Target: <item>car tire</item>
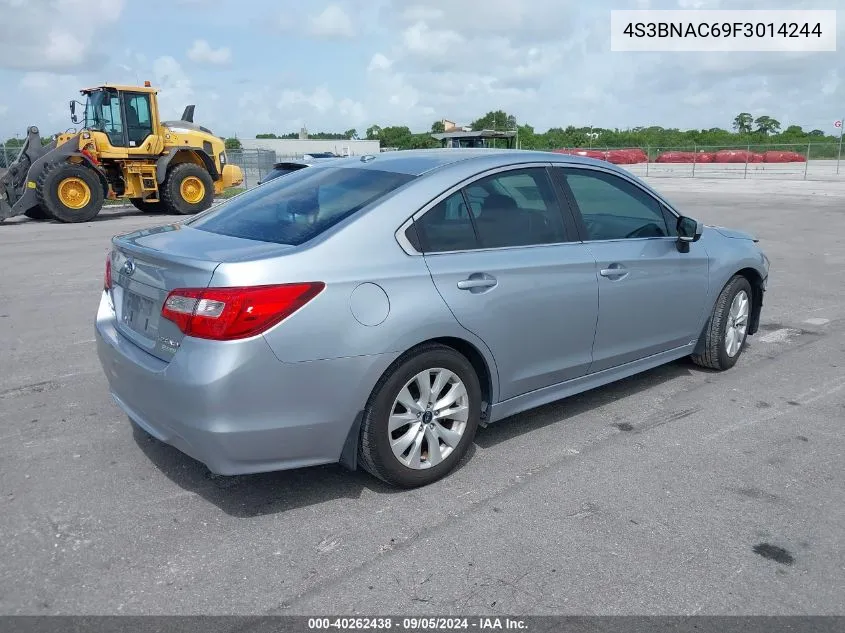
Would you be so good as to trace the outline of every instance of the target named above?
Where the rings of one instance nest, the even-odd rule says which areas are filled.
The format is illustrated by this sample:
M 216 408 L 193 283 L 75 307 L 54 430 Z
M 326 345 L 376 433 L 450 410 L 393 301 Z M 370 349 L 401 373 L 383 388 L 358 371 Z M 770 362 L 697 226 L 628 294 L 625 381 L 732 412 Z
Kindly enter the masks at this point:
M 58 221 L 68 223 L 78 223 L 91 221 L 97 216 L 103 207 L 104 197 L 103 187 L 97 174 L 90 168 L 81 164 L 65 162 L 56 162 L 46 166 L 37 181 L 36 194 L 39 205 Z
M 27 210 L 24 214 L 27 217 L 33 220 L 41 221 L 54 219 L 52 218 L 54 217 L 39 204 Z
M 129 201 L 136 209 L 146 213 L 159 213 L 165 210 L 163 203 L 159 202 L 149 202 L 139 198 L 134 198 Z
M 753 303 L 753 295 L 751 285 L 745 277 L 736 274 L 725 286 L 717 299 L 702 336 L 703 349 L 700 354 L 691 355 L 693 362 L 702 367 L 722 371 L 732 368 L 738 360 L 745 346 Z
M 212 206 L 214 196 L 213 181 L 207 170 L 193 163 L 181 163 L 170 168 L 160 193 L 163 206 L 167 212 L 183 215 L 192 215 L 204 211 Z
M 362 421 L 359 449 L 359 462 L 366 471 L 389 484 L 403 488 L 413 488 L 428 485 L 442 478 L 456 467 L 472 444 L 479 423 L 481 408 L 481 390 L 478 377 L 471 363 L 454 349 L 440 344 L 427 344 L 413 349 L 395 361 L 378 382 L 366 406 Z M 446 406 L 444 418 L 433 415 L 437 408 L 426 406 L 426 400 L 438 403 L 437 395 Z M 429 390 L 442 380 L 439 393 L 426 398 L 422 390 L 425 379 L 429 379 Z M 398 400 L 402 391 L 410 395 L 412 407 L 406 407 Z M 437 441 L 437 453 L 432 452 L 431 441 Z

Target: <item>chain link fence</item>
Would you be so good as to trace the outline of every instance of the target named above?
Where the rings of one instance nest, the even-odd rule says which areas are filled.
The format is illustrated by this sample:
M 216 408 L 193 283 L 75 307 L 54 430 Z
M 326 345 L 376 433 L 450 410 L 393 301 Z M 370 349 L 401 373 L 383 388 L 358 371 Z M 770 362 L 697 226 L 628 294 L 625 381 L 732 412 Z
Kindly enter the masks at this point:
M 620 165 L 635 175 L 645 177 L 735 179 L 838 180 L 845 182 L 845 162 L 842 155 L 842 146 L 839 142 L 810 143 L 798 144 L 732 145 L 706 146 L 699 145 L 675 146 L 653 146 L 617 148 L 594 145 L 590 148 L 568 149 L 568 153 L 583 152 L 596 158 L 602 158 L 603 153 L 607 154 L 606 159 L 613 161 L 613 154 L 626 150 L 641 150 L 642 157 L 641 162 Z
M 257 185 L 273 168 L 274 164 L 278 162 L 276 152 L 272 150 L 258 149 L 239 149 L 237 150 L 227 150 L 226 155 L 230 164 L 237 165 L 242 169 L 244 176 L 244 180 L 243 187 L 248 189 Z
M 3 143 L 0 143 L 0 169 L 7 169 L 9 165 L 16 159 L 20 151 L 20 145 L 7 145 Z

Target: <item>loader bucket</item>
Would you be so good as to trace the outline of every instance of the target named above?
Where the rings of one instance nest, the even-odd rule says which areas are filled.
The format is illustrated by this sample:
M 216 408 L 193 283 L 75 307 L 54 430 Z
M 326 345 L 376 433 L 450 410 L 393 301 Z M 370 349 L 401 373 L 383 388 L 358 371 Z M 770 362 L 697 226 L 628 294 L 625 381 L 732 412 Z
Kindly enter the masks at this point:
M 47 145 L 42 145 L 38 127 L 32 126 L 27 130 L 27 136 L 16 159 L 9 164 L 8 168 L 0 173 L 0 222 L 8 218 L 23 214 L 33 207 L 37 205 L 37 201 L 35 188 L 29 183 L 37 180 L 47 161 L 48 155 L 55 150 L 57 144 L 55 140 Z

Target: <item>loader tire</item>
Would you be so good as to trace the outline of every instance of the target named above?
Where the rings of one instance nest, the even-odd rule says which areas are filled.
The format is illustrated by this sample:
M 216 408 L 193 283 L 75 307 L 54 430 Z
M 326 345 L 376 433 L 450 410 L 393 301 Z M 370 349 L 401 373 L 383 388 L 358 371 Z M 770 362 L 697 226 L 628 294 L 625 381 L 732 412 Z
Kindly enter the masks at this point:
M 87 222 L 96 217 L 102 208 L 104 200 L 103 188 L 97 174 L 90 168 L 80 164 L 64 162 L 58 162 L 47 165 L 37 181 L 37 199 L 40 206 L 60 222 L 71 223 Z
M 32 220 L 36 220 L 40 221 L 53 219 L 52 215 L 48 212 L 40 205 L 36 205 L 25 212 L 24 215 Z
M 165 211 L 165 205 L 161 202 L 149 202 L 139 198 L 135 199 L 130 199 L 131 204 L 140 211 L 147 213 L 159 213 Z
M 180 163 L 169 170 L 161 192 L 161 199 L 167 212 L 183 215 L 192 215 L 203 211 L 211 207 L 214 196 L 213 181 L 207 170 L 193 163 Z

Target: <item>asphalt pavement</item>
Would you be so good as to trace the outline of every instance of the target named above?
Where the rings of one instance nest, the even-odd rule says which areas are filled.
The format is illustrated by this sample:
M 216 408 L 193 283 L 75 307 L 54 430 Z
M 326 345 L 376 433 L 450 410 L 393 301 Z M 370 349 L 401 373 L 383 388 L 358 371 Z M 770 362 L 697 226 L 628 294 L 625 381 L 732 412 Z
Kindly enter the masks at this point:
M 363 473 L 332 466 L 252 476 L 216 477 L 195 461 L 133 429 L 110 397 L 94 351 L 93 324 L 110 236 L 174 219 L 124 209 L 108 210 L 92 223 L 71 225 L 15 219 L 0 227 L 0 614 L 767 614 L 845 614 L 845 300 L 845 188 L 835 183 L 653 179 L 653 183 L 694 218 L 755 232 L 773 263 L 761 327 L 733 371 L 710 373 L 683 361 L 508 419 L 479 432 L 471 457 L 449 478 L 424 489 L 396 492 Z

